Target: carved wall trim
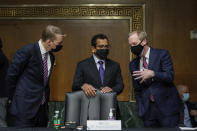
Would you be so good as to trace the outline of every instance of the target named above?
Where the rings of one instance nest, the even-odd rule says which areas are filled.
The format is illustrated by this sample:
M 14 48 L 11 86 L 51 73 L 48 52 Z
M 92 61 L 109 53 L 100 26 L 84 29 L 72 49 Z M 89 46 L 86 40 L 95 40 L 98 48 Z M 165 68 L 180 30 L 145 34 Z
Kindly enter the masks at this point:
M 130 31 L 133 30 L 139 30 L 144 28 L 144 5 L 137 5 L 117 4 L 80 4 L 78 5 L 1 5 L 0 8 L 0 19 L 17 19 L 21 20 L 30 19 L 104 19 L 129 19 L 130 21 Z

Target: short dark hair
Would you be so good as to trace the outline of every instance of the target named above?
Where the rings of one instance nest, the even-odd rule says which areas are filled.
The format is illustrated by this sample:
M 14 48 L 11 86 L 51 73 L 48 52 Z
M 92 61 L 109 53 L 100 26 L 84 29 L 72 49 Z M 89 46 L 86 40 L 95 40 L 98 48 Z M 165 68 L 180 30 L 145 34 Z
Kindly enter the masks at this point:
M 97 47 L 96 46 L 97 42 L 96 44 L 97 39 L 107 39 L 105 40 L 109 41 L 107 36 L 103 34 L 97 34 L 93 36 L 91 40 L 91 46 Z
M 3 45 L 1 38 L 0 39 L 0 49 L 2 49 Z
M 53 25 L 50 25 L 46 26 L 42 33 L 42 39 L 44 42 L 49 39 L 53 41 L 56 39 L 56 35 L 60 35 L 65 36 L 65 35 L 59 27 Z

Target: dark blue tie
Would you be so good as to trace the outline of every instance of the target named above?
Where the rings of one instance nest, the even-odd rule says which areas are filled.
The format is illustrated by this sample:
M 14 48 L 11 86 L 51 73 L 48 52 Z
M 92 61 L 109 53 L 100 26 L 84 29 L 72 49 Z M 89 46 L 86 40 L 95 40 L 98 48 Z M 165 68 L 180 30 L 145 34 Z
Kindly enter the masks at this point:
M 101 61 L 98 61 L 98 62 L 100 66 L 99 67 L 99 71 L 102 84 L 104 83 L 104 72 L 103 63 L 105 62 Z

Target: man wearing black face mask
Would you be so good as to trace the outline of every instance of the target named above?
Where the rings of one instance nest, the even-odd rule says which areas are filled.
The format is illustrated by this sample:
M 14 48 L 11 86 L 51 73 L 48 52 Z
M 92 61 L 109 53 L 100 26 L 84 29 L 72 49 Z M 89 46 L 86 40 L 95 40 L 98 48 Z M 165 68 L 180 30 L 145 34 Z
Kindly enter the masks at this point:
M 56 52 L 60 50 L 62 46 L 64 35 L 60 28 L 52 25 L 49 25 L 43 30 L 41 39 L 37 42 L 33 44 L 28 44 L 21 48 L 16 52 L 14 56 L 11 64 L 8 70 L 6 79 L 9 92 L 8 93 L 9 95 L 8 102 L 10 106 L 9 112 L 16 118 L 14 125 L 17 127 L 46 127 L 48 120 L 48 112 L 49 90 L 50 90 L 49 85 L 49 81 L 51 74 L 54 62 L 54 56 L 52 52 Z
M 60 44 L 58 45 L 57 45 L 55 49 L 51 49 L 51 52 L 56 52 L 60 51 L 63 47 L 64 46 Z
M 139 116 L 143 119 L 145 127 L 176 127 L 179 123 L 179 114 L 182 109 L 183 111 L 183 105 L 176 89 L 173 83 L 174 73 L 172 61 L 169 53 L 167 50 L 157 49 L 152 48 L 147 45 L 147 36 L 146 32 L 140 31 L 136 31 L 129 33 L 128 42 L 132 53 L 136 55 L 137 57 L 131 61 L 129 66 L 132 77 L 134 90 L 138 113 Z
M 97 89 L 101 90 L 102 93 L 113 92 L 111 91 L 117 92 L 118 95 L 122 90 L 124 88 L 121 73 L 120 66 L 118 63 L 111 60 L 107 58 L 109 51 L 110 46 L 109 43 L 107 36 L 102 34 L 98 34 L 94 36 L 93 36 L 91 41 L 92 51 L 93 55 L 89 58 L 82 61 L 77 64 L 77 68 L 75 74 L 72 89 L 74 91 L 79 90 L 83 90 L 86 95 L 89 96 L 94 96 L 96 95 L 96 91 Z

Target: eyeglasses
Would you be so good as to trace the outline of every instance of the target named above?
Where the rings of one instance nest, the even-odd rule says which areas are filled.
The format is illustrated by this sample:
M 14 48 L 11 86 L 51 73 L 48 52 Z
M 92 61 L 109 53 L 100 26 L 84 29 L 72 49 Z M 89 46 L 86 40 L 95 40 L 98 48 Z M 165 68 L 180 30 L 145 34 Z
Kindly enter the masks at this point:
M 98 45 L 95 47 L 102 48 L 110 48 L 112 46 L 108 45 Z

